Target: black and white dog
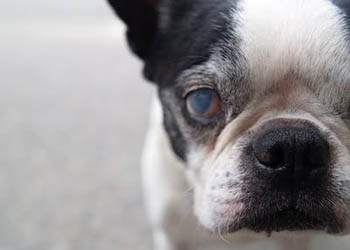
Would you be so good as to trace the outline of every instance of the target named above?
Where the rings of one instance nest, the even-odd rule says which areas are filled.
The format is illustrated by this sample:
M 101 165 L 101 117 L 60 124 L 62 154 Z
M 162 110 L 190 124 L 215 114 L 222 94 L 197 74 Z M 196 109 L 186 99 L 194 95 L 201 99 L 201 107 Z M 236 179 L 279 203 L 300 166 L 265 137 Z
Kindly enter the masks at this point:
M 212 242 L 215 234 L 232 244 L 231 249 L 292 249 L 296 250 L 315 249 L 350 249 L 350 204 L 350 0 L 108 0 L 128 27 L 127 36 L 131 48 L 145 63 L 144 76 L 157 85 L 159 95 L 153 106 L 150 126 L 143 159 L 144 186 L 147 204 L 154 230 L 155 248 L 159 250 L 175 250 L 195 249 L 194 245 L 204 239 L 197 223 L 214 233 L 209 237 Z

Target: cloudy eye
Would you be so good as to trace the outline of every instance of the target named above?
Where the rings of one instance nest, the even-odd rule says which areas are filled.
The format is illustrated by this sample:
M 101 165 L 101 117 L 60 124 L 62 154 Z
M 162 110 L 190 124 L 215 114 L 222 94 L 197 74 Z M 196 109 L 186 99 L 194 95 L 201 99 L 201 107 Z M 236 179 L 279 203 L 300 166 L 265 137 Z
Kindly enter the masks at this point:
M 186 98 L 186 107 L 190 115 L 191 115 L 195 118 L 202 118 L 209 119 L 214 117 L 220 113 L 221 109 L 221 102 L 219 97 L 217 93 L 213 89 L 207 88 L 200 88 L 202 89 L 195 90 L 189 93 Z

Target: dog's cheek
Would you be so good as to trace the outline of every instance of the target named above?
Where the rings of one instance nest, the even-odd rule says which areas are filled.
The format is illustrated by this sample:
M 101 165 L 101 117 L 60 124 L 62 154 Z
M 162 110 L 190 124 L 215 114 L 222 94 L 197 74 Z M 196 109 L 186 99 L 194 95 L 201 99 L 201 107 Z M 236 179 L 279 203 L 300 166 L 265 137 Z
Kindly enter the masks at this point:
M 221 232 L 223 232 L 236 223 L 238 224 L 239 218 L 244 208 L 244 204 L 242 202 L 242 196 L 241 185 L 242 177 L 239 172 L 240 154 L 241 150 L 233 146 L 227 148 L 219 155 L 210 154 L 206 156 L 197 153 L 195 157 L 191 157 L 193 165 L 195 162 L 197 165 L 191 168 L 197 170 L 197 175 L 194 184 L 195 195 L 194 204 L 195 213 L 203 226 L 212 231 L 224 230 Z

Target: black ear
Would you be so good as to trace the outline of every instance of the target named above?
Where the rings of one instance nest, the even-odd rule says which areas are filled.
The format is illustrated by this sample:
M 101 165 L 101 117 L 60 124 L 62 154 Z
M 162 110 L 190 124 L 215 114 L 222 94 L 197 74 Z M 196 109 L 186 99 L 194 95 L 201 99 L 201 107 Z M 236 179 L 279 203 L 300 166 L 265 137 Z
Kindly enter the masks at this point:
M 118 16 L 126 23 L 128 28 L 127 33 L 127 38 L 130 46 L 134 53 L 140 57 L 140 58 L 145 59 L 148 57 L 151 46 L 153 44 L 157 30 L 158 17 L 157 8 L 159 0 L 107 0 L 114 9 Z

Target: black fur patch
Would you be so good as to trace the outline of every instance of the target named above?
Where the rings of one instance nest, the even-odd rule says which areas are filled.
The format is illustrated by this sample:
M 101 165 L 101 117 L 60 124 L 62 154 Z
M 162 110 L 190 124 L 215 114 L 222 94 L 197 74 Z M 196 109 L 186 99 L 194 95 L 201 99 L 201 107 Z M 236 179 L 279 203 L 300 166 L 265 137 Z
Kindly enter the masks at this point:
M 162 87 L 171 86 L 178 75 L 186 69 L 207 61 L 215 44 L 224 39 L 229 33 L 232 23 L 228 19 L 231 11 L 233 11 L 234 1 L 220 0 L 202 1 L 204 0 L 179 0 L 170 2 L 168 6 L 171 10 L 170 22 L 166 30 L 159 33 L 152 51 L 152 56 L 147 63 L 147 71 L 153 75 L 153 79 Z

